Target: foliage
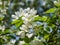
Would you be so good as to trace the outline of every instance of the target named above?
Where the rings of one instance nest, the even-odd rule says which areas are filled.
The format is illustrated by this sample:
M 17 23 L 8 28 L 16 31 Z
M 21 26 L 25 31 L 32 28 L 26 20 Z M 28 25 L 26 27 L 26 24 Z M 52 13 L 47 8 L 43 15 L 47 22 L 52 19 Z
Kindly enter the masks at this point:
M 40 3 L 39 1 L 39 0 L 20 0 L 22 1 L 18 0 L 0 0 L 0 45 L 60 45 L 60 1 L 59 0 L 57 1 L 49 0 L 51 1 L 45 0 L 40 0 Z M 41 4 L 42 1 L 44 3 Z M 40 5 L 37 5 L 38 4 Z

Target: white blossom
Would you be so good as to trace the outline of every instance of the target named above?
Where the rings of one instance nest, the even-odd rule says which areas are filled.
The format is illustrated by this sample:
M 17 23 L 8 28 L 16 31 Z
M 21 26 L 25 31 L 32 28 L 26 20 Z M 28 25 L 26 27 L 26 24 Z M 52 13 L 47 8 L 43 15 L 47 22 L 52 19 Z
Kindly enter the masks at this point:
M 1 9 L 1 13 L 6 14 L 6 9 Z
M 4 31 L 5 29 L 5 25 L 1 26 L 0 24 L 0 30 Z
M 56 2 L 58 1 L 54 1 L 54 4 L 58 3 Z
M 10 42 L 14 44 L 15 44 L 16 40 L 15 39 L 11 39 Z
M 29 38 L 31 38 L 33 35 L 33 33 L 29 34 L 27 32 L 26 36 Z
M 28 32 L 27 29 L 29 28 L 25 27 L 20 27 L 21 30 L 27 32 Z
M 0 5 L 2 5 L 2 2 L 0 2 Z
M 30 45 L 44 45 L 43 42 L 36 37 L 35 38 L 35 39 L 30 42 Z
M 18 16 L 14 15 L 10 16 L 14 19 L 11 20 L 15 21 L 14 20 L 18 19 Z
M 20 10 L 20 14 L 22 17 L 23 22 L 24 24 L 19 28 L 22 30 L 26 30 L 27 33 L 27 30 L 30 30 L 28 29 L 33 27 L 32 24 L 34 23 L 31 23 L 35 20 L 34 19 L 37 15 L 36 14 L 36 10 L 28 8 L 26 9 L 23 10 L 23 9 Z M 21 11 L 22 11 L 22 12 L 21 13 Z
M 26 43 L 23 41 L 19 41 L 19 44 L 17 45 L 22 45 Z
M 34 22 L 35 17 L 38 17 L 38 15 L 36 15 L 37 11 L 35 10 L 33 9 L 35 8 L 31 9 L 30 8 L 24 9 L 20 8 L 19 11 L 15 12 L 15 15 L 12 15 L 12 17 L 15 21 L 15 19 L 19 19 L 20 16 L 23 21 L 22 27 L 21 25 L 20 28 L 21 31 L 17 32 L 17 35 L 20 35 L 21 38 L 25 38 L 22 36 L 25 36 L 25 32 L 29 32 L 32 27 L 33 29 L 36 25 L 37 27 L 37 23 Z M 33 32 L 32 34 L 26 34 L 27 37 L 30 38 L 33 36 Z
M 25 32 L 23 31 L 18 31 L 17 34 L 18 36 L 19 34 L 20 38 L 24 38 L 25 36 Z

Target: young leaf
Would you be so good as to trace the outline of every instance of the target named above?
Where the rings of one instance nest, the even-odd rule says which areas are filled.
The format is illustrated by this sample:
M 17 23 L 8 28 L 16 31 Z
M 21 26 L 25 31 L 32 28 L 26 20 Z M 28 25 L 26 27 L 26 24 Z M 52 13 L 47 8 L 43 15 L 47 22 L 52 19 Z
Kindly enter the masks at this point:
M 22 25 L 23 23 L 22 19 L 21 21 L 15 24 L 16 27 L 18 27 Z
M 57 8 L 52 8 L 50 9 L 43 13 L 54 13 L 55 12 Z
M 12 21 L 11 24 L 15 24 L 21 21 L 19 20 L 14 20 L 16 21 Z

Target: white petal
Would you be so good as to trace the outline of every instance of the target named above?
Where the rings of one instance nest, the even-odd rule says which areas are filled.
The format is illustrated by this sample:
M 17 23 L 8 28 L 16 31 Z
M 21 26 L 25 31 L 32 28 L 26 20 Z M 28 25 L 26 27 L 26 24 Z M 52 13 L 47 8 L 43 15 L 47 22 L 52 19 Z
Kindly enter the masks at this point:
M 33 33 L 29 34 L 26 34 L 27 37 L 30 38 L 33 36 Z
M 2 5 L 2 2 L 0 2 L 0 5 Z
M 17 41 L 13 39 L 12 38 L 10 42 L 14 44 L 14 43 Z
M 20 45 L 22 45 L 26 43 L 24 41 L 20 41 L 19 44 Z

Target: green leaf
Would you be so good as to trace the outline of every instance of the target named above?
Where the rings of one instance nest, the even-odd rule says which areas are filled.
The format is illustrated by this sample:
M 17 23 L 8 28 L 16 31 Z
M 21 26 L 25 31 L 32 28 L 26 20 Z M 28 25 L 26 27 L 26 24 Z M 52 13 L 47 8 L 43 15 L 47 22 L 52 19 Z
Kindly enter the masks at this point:
M 15 25 L 17 28 L 23 24 L 23 21 L 21 19 L 20 22 L 16 23 Z
M 11 30 L 8 29 L 4 30 L 5 35 L 6 34 L 11 32 L 9 31 Z
M 44 38 L 44 39 L 48 39 L 49 37 L 49 35 L 45 35 Z
M 0 36 L 2 34 L 2 30 L 0 30 Z
M 5 29 L 7 30 L 3 30 L 5 31 L 1 33 L 2 35 L 11 34 L 13 33 L 8 29 Z
M 42 21 L 46 21 L 47 20 L 47 16 L 43 16 L 42 19 Z
M 12 21 L 11 24 L 14 24 L 20 22 L 20 20 L 14 20 L 16 21 Z
M 4 20 L 3 19 L 3 17 L 0 17 L 0 21 Z
M 52 8 L 50 9 L 43 13 L 54 13 L 55 12 L 57 8 Z
M 47 16 L 41 16 L 43 17 L 37 16 L 39 17 L 35 17 L 34 21 L 46 21 L 47 20 Z
M 41 17 L 40 16 L 36 16 L 38 17 L 35 17 L 34 21 L 41 21 Z
M 55 3 L 56 6 L 59 7 L 60 6 L 60 2 Z
M 5 42 L 5 40 L 1 38 L 0 39 L 0 45 L 3 45 Z

